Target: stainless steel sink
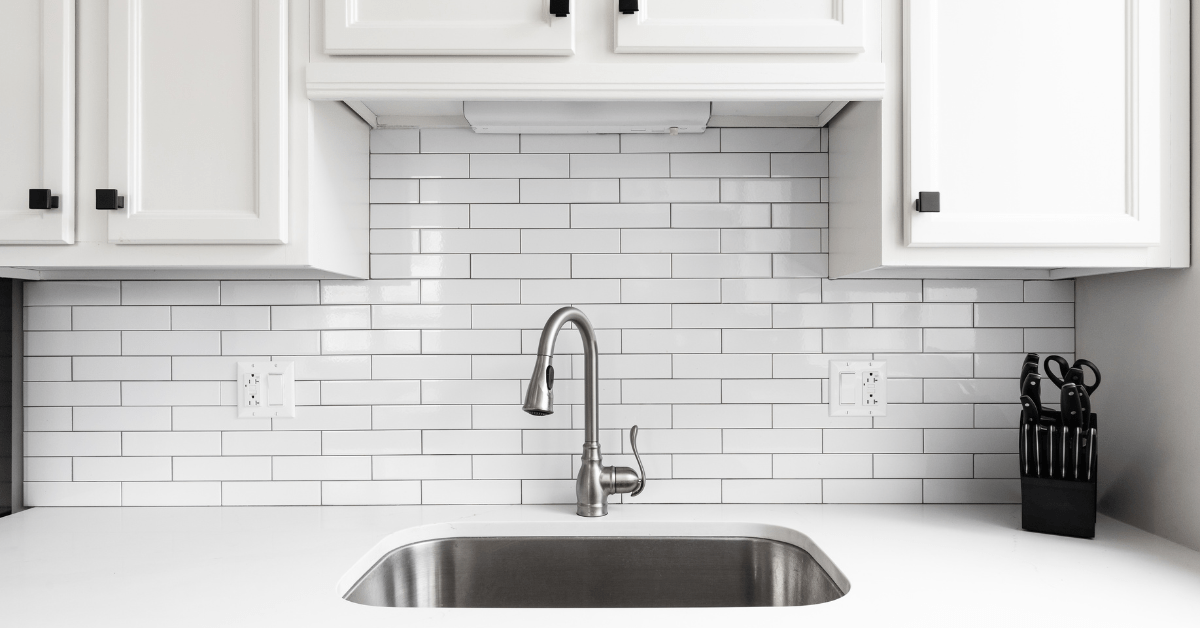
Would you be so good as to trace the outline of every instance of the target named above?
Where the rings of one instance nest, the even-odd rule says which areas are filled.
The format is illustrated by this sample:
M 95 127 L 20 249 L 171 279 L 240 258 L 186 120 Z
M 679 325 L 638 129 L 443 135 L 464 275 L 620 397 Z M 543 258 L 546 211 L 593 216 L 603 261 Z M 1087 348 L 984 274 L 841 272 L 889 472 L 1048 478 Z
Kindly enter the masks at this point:
M 769 539 L 740 537 L 587 537 L 505 536 L 444 538 L 413 543 L 392 550 L 371 567 L 345 594 L 345 599 L 363 605 L 397 607 L 432 607 L 535 608 L 800 606 L 821 603 L 841 598 L 845 593 L 808 552 L 794 545 Z

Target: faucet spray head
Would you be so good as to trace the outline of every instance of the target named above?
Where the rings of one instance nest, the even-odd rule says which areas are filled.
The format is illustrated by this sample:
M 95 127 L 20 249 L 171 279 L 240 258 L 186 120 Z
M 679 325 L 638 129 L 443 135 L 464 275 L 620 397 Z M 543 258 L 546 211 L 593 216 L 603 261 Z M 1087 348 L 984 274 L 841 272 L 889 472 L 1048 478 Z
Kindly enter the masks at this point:
M 545 416 L 553 413 L 553 395 L 552 391 L 554 380 L 554 371 L 551 364 L 552 356 L 538 355 L 536 363 L 528 387 L 523 406 L 524 411 L 535 416 Z

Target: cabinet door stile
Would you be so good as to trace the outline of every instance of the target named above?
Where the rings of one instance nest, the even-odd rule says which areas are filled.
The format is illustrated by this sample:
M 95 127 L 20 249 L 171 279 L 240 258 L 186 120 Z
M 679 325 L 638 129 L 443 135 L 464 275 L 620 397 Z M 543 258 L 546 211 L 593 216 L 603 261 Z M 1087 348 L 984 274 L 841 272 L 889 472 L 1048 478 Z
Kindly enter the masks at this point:
M 0 134 L 4 139 L 0 146 L 0 244 L 73 244 L 75 237 L 75 0 L 12 0 L 0 4 L 0 76 L 4 86 L 0 99 L 0 109 L 6 117 L 0 121 Z M 57 198 L 57 209 L 30 209 L 30 189 L 47 190 Z

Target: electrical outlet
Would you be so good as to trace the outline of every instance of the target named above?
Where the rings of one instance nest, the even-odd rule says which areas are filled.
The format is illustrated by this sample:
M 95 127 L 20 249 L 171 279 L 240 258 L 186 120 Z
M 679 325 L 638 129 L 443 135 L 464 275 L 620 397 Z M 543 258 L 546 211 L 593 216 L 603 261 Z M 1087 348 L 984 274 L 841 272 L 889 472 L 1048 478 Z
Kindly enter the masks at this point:
M 886 416 L 886 361 L 881 361 L 830 361 L 829 410 L 830 416 Z
M 238 362 L 238 418 L 271 417 L 276 418 L 295 417 L 294 362 L 276 361 L 278 362 Z

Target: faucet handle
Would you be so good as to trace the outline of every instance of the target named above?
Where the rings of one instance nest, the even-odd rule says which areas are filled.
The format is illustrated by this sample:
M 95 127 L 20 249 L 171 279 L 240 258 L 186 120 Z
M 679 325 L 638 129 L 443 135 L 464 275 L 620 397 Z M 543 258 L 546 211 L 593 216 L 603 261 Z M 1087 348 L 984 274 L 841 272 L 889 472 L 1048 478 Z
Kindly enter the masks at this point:
M 644 489 L 646 484 L 646 475 L 643 464 L 638 451 L 636 442 L 638 431 L 638 425 L 633 425 L 630 431 L 630 441 L 639 469 L 640 481 L 637 489 L 632 492 L 629 496 L 634 497 L 641 493 Z

